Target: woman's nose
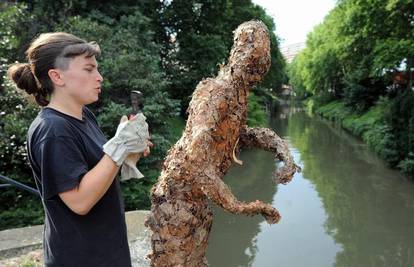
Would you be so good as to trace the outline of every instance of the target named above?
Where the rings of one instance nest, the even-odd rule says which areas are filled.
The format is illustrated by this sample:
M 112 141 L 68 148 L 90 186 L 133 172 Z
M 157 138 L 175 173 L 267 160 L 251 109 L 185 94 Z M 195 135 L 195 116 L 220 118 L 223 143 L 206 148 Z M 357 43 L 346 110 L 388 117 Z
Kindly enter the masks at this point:
M 98 74 L 97 79 L 100 83 L 101 82 L 103 81 L 103 77 L 98 70 Z

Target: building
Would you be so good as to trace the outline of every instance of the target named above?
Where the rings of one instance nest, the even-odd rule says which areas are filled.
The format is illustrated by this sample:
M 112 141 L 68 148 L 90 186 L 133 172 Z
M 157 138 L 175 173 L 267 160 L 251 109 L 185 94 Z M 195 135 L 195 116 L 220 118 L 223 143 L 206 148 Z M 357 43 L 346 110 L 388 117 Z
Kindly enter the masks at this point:
M 296 43 L 288 45 L 282 46 L 280 47 L 281 52 L 287 63 L 291 63 L 295 56 L 306 46 L 305 42 L 299 42 L 301 43 Z

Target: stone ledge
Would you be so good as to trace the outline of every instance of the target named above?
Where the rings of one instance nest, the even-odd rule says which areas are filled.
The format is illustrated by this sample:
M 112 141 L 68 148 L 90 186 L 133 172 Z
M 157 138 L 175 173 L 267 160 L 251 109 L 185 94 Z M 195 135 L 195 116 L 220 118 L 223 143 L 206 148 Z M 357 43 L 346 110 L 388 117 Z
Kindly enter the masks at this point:
M 38 249 L 42 247 L 42 237 L 43 225 L 39 225 L 33 226 L 0 231 L 0 260 L 13 257 L 17 257 L 26 254 L 31 251 Z M 129 243 L 139 243 L 143 240 L 148 240 L 149 232 L 144 225 L 144 222 L 150 211 L 139 210 L 137 211 L 130 211 L 125 213 L 126 217 L 127 230 Z

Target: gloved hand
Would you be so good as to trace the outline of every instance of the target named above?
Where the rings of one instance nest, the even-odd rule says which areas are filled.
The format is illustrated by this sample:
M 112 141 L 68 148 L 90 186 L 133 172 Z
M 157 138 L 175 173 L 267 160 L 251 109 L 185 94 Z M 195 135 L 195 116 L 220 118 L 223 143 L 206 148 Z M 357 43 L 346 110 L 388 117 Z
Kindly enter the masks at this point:
M 152 142 L 148 141 L 148 146 L 144 152 L 142 153 L 133 153 L 129 155 L 127 157 L 122 165 L 121 174 L 121 181 L 130 180 L 128 179 L 134 178 L 139 179 L 144 177 L 144 176 L 136 167 L 137 163 L 141 157 L 142 156 L 147 157 L 150 153 L 150 148 L 154 146 Z
M 119 166 L 122 164 L 129 154 L 134 153 L 139 153 L 143 152 L 147 149 L 148 145 L 149 134 L 148 129 L 148 125 L 145 121 L 145 116 L 141 113 L 140 113 L 128 120 L 127 116 L 123 116 L 115 134 L 116 135 L 103 145 L 103 151 Z
M 135 153 L 131 154 L 127 157 L 122 165 L 121 174 L 121 181 L 125 181 L 131 179 L 131 178 L 135 178 L 139 179 L 144 177 L 144 175 L 137 169 L 136 165 L 140 158 L 142 154 L 143 153 Z

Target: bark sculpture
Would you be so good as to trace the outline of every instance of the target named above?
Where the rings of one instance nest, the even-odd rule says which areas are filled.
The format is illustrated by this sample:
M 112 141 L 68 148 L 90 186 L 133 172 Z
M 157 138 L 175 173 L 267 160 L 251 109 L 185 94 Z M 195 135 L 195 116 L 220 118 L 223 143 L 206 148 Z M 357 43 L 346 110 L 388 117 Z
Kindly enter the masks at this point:
M 146 222 L 152 231 L 152 251 L 149 256 L 152 266 L 207 266 L 205 255 L 209 234 L 212 224 L 212 213 L 208 203 L 208 198 L 231 213 L 250 215 L 261 214 L 271 224 L 279 222 L 280 217 L 278 211 L 270 205 L 257 200 L 250 203 L 239 202 L 222 179 L 233 162 L 240 163 L 235 154 L 243 147 L 254 147 L 274 152 L 278 160 L 284 161 L 284 165 L 276 173 L 277 180 L 284 184 L 290 181 L 294 174 L 299 168 L 294 162 L 284 141 L 271 129 L 263 128 L 247 128 L 246 123 L 248 93 L 252 86 L 262 80 L 270 66 L 270 44 L 267 27 L 260 21 L 250 21 L 240 25 L 235 31 L 234 42 L 227 66 L 223 66 L 216 78 L 208 78 L 201 81 L 195 89 L 188 110 L 188 120 L 181 139 L 170 149 L 164 163 L 161 174 L 151 193 L 152 205 L 151 213 Z

